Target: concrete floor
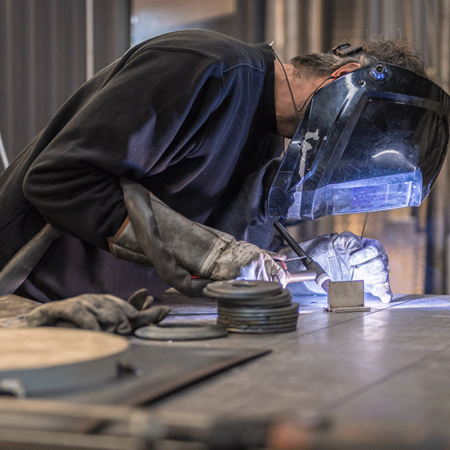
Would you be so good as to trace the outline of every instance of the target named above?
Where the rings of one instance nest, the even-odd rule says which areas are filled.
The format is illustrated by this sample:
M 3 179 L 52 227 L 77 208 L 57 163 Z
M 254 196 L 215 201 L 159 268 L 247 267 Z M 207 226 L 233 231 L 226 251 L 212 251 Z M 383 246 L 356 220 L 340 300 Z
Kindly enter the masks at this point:
M 389 431 L 408 434 L 411 429 L 433 435 L 442 434 L 450 440 L 450 297 L 412 296 L 397 295 L 389 306 L 367 297 L 364 303 L 372 308 L 368 313 L 328 313 L 323 311 L 327 297 L 294 297 L 293 301 L 300 303 L 300 314 L 296 332 L 270 335 L 253 335 L 231 334 L 226 338 L 195 342 L 196 346 L 267 348 L 273 349 L 270 354 L 226 372 L 160 403 L 152 408 L 167 421 L 191 417 L 207 421 L 215 417 L 233 417 L 252 418 L 279 416 L 305 423 L 316 417 L 330 418 L 336 429 L 352 424 L 372 426 L 381 432 Z M 188 300 L 176 297 L 163 300 L 173 306 L 173 313 L 168 319 L 174 321 L 183 320 L 214 321 L 215 304 L 209 299 Z M 192 346 L 192 343 L 159 342 L 154 345 L 169 346 Z

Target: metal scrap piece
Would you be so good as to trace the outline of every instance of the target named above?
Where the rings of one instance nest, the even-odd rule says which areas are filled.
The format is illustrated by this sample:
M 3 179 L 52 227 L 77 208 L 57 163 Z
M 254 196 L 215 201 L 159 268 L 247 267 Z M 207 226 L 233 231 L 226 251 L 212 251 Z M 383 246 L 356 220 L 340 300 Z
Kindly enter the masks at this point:
M 370 307 L 364 307 L 364 281 L 342 281 L 340 282 L 329 282 L 328 302 L 328 306 L 324 308 L 325 311 L 332 312 L 361 312 L 370 311 Z

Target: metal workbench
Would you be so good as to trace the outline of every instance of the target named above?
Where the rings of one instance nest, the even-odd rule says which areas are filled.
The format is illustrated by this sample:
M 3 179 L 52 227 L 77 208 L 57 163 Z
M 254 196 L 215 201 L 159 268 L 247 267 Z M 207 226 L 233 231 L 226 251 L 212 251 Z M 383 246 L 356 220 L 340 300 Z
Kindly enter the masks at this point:
M 387 305 L 373 299 L 366 299 L 365 303 L 372 311 L 363 313 L 328 313 L 323 311 L 326 301 L 326 296 L 294 297 L 293 301 L 300 303 L 300 313 L 296 332 L 268 335 L 253 335 L 231 334 L 226 338 L 194 343 L 198 346 L 271 348 L 271 353 L 223 374 L 163 402 L 154 408 L 164 417 L 186 414 L 258 417 L 277 415 L 303 420 L 310 417 L 327 416 L 337 425 L 347 423 L 375 424 L 393 430 L 419 426 L 428 431 L 443 433 L 450 437 L 450 296 L 414 296 L 396 295 L 393 302 Z M 167 299 L 173 306 L 173 320 L 191 318 L 202 320 L 213 319 L 214 304 L 209 300 L 196 300 L 185 306 L 182 299 L 175 302 Z M 156 345 L 170 346 L 174 343 L 161 343 Z M 191 346 L 191 342 L 179 345 Z
M 157 394 L 147 389 L 150 399 L 138 412 L 148 413 L 160 423 L 206 428 L 216 421 L 278 420 L 317 430 L 326 423 L 331 433 L 355 436 L 355 447 L 343 446 L 335 448 L 358 448 L 369 432 L 374 434 L 373 445 L 363 448 L 444 448 L 450 440 L 450 296 L 396 295 L 393 302 L 387 305 L 372 298 L 365 298 L 365 305 L 371 307 L 370 312 L 332 313 L 323 311 L 328 301 L 325 296 L 293 297 L 300 305 L 297 331 L 277 334 L 231 334 L 217 339 L 181 342 L 169 341 L 151 341 L 130 337 L 132 365 L 142 367 L 152 386 L 153 381 Z M 30 427 L 49 429 L 38 411 L 51 412 L 55 401 L 55 411 L 70 412 L 74 405 L 81 406 L 81 416 L 102 417 L 104 410 L 83 405 L 124 405 L 123 400 L 136 394 L 135 385 L 140 379 L 126 378 L 122 381 L 96 387 L 87 393 L 71 392 L 45 396 L 43 405 L 30 403 L 31 408 L 37 408 Z M 157 301 L 171 306 L 172 312 L 165 321 L 173 323 L 192 322 L 210 324 L 216 321 L 216 305 L 214 300 L 207 298 L 192 299 L 169 293 Z M 142 448 L 139 436 L 125 437 L 131 441 L 118 442 L 116 448 Z M 132 411 L 119 409 L 106 410 L 105 416 L 116 416 L 127 421 Z M 106 435 L 127 435 L 129 428 L 123 428 L 119 425 L 106 427 Z M 62 415 L 59 422 L 53 417 L 50 423 L 56 428 L 71 424 Z M 74 431 L 89 430 L 92 423 L 83 419 Z M 69 448 L 79 437 L 68 436 L 67 445 L 54 448 Z M 174 447 L 164 443 L 162 449 L 192 448 L 179 443 Z M 2 412 L 3 431 L 9 426 Z M 20 415 L 13 425 L 25 423 Z M 327 448 L 331 438 L 323 446 L 303 448 Z M 10 439 L 23 439 L 20 433 Z M 43 435 L 47 443 L 53 436 Z M 37 435 L 32 433 L 30 439 L 35 439 Z M 400 445 L 394 442 L 399 437 Z

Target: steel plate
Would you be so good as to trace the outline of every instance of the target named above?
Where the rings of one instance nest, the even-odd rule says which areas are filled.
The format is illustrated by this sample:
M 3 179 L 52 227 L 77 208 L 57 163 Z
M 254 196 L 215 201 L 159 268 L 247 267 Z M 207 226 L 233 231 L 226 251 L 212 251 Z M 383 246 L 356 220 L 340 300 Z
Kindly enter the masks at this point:
M 251 334 L 272 334 L 289 332 L 296 331 L 296 324 L 291 324 L 285 326 L 263 327 L 239 326 L 228 327 L 227 330 L 232 333 Z
M 218 311 L 220 315 L 225 315 L 235 317 L 268 317 L 281 316 L 294 314 L 298 315 L 299 303 L 291 303 L 291 305 L 285 307 L 275 308 L 263 308 L 231 307 L 233 308 L 227 307 L 219 306 Z
M 276 308 L 285 306 L 289 306 L 291 303 L 291 294 L 289 290 L 284 290 L 278 294 L 271 296 L 257 298 L 251 299 L 224 299 L 218 298 L 217 301 L 219 306 L 240 307 L 255 307 Z
M 227 332 L 226 328 L 220 325 L 191 323 L 168 323 L 170 324 L 151 325 L 140 328 L 134 332 L 136 336 L 144 339 L 157 340 L 162 340 L 166 341 L 170 340 L 175 341 L 183 341 L 209 339 L 218 338 L 227 336 Z
M 225 281 L 219 281 L 208 284 L 203 291 L 205 295 L 216 298 L 244 299 L 257 298 L 264 296 L 272 296 L 281 292 L 282 288 L 280 284 L 275 282 L 238 280 L 227 280 Z
M 295 326 L 297 320 L 296 318 L 292 318 L 288 320 L 277 320 L 269 322 L 260 321 L 256 320 L 246 320 L 232 321 L 227 324 L 226 317 L 217 322 L 222 326 L 226 326 L 228 330 L 229 329 L 235 327 L 240 327 L 263 328 L 278 327 L 291 326 L 289 325 Z

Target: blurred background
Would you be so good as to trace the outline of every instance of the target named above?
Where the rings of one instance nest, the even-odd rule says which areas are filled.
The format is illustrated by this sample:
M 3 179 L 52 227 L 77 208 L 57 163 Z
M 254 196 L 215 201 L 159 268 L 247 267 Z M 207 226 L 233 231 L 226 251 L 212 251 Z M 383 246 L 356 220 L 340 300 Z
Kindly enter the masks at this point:
M 327 51 L 339 43 L 349 42 L 356 46 L 365 38 L 379 35 L 412 40 L 427 63 L 429 77 L 449 92 L 450 24 L 450 0 L 0 0 L 0 141 L 1 171 L 46 124 L 62 103 L 88 78 L 123 54 L 129 47 L 153 36 L 177 29 L 196 28 L 215 30 L 250 43 L 271 42 L 283 62 L 299 54 Z M 449 195 L 449 167 L 447 161 L 432 193 L 421 207 L 369 214 L 363 236 L 381 240 L 390 258 L 392 290 L 396 293 L 450 294 L 450 219 L 446 202 Z M 300 240 L 328 233 L 348 230 L 360 235 L 366 219 L 366 214 L 322 218 L 314 222 L 307 222 L 290 227 L 290 231 Z

